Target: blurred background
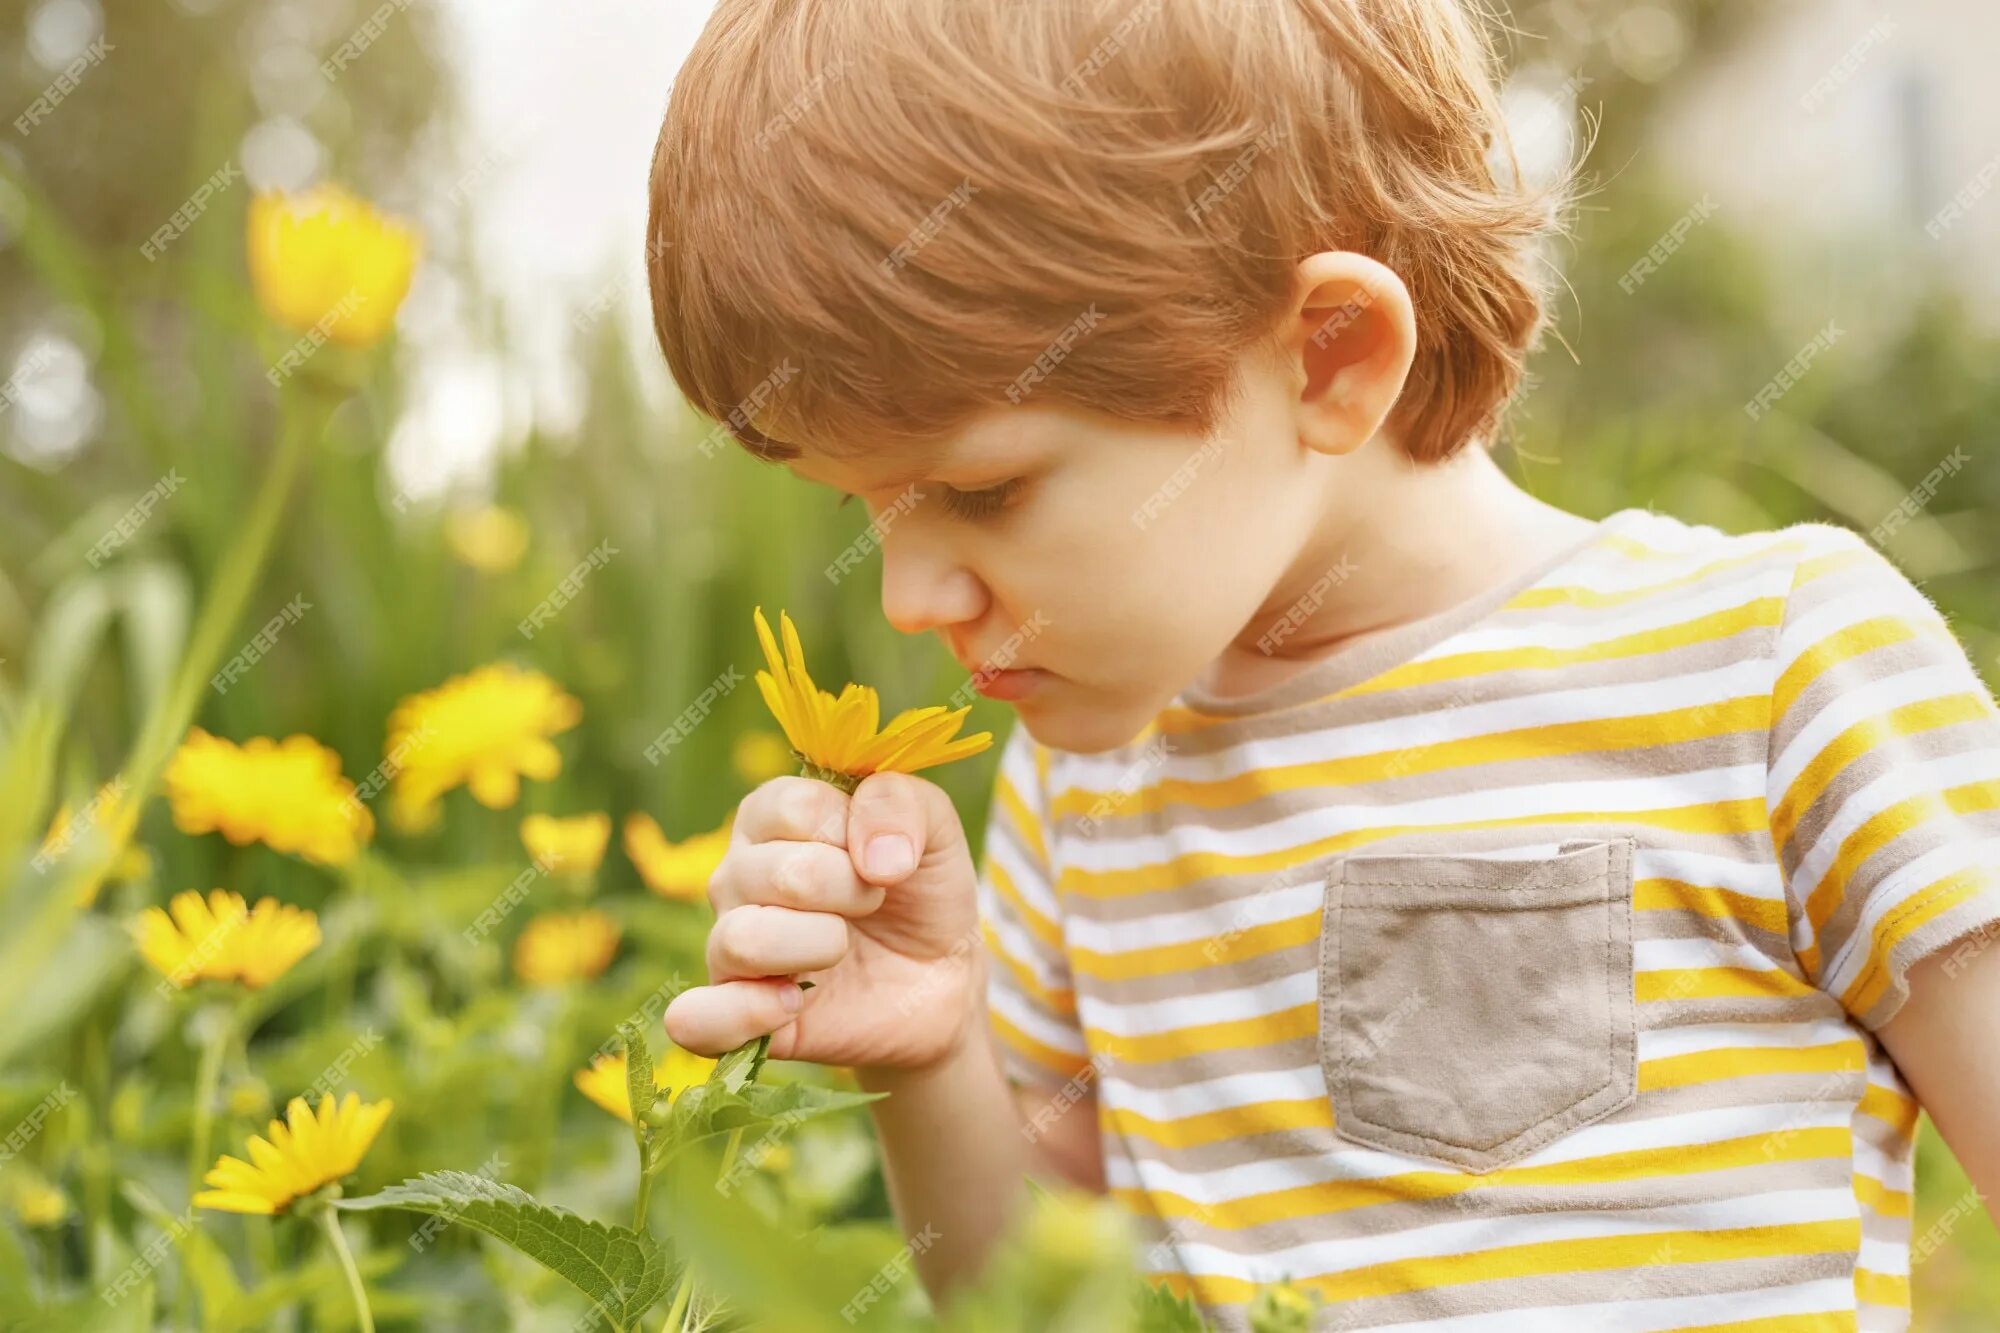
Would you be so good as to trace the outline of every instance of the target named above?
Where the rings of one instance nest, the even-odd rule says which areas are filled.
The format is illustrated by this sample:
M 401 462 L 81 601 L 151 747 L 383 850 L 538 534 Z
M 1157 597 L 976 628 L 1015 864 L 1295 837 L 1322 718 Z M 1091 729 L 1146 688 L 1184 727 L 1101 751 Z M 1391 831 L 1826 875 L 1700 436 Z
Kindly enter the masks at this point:
M 0 0 L 0 378 L 0 727 L 17 727 L 23 699 L 48 699 L 61 717 L 54 794 L 86 800 L 156 703 L 243 514 L 277 425 L 263 326 L 244 268 L 243 217 L 252 190 L 339 181 L 421 230 L 424 252 L 391 345 L 314 454 L 237 637 L 301 596 L 309 608 L 227 692 L 205 691 L 197 721 L 221 737 L 316 736 L 355 778 L 376 766 L 397 701 L 490 661 L 540 669 L 582 703 L 558 780 L 530 784 L 510 812 L 448 802 L 442 830 L 378 834 L 413 896 L 480 904 L 524 864 L 515 825 L 526 811 L 650 813 L 674 840 L 715 826 L 763 775 L 752 739 L 769 730 L 755 690 L 727 689 L 665 764 L 646 750 L 720 676 L 757 665 L 748 607 L 790 610 L 824 679 L 870 681 L 891 708 L 946 698 L 964 678 L 934 643 L 901 641 L 881 620 L 873 574 L 833 581 L 822 571 L 866 520 L 737 451 L 695 448 L 711 427 L 678 401 L 651 340 L 642 271 L 646 170 L 666 91 L 707 12 L 700 0 Z M 1524 0 L 1507 13 L 1508 108 L 1526 172 L 1546 172 L 1584 152 L 1586 195 L 1548 260 L 1562 273 L 1553 331 L 1522 393 L 1502 460 L 1538 495 L 1592 517 L 1635 504 L 1740 531 L 1824 518 L 1872 535 L 1943 609 L 1989 682 L 2000 668 L 2000 476 L 1990 452 L 2000 413 L 2000 12 L 1986 1 Z M 354 1076 L 403 1108 L 367 1179 L 472 1162 L 467 1143 L 506 1141 L 559 1202 L 600 1203 L 623 1131 L 561 1089 L 567 1073 L 676 957 L 697 968 L 705 908 L 648 897 L 629 861 L 607 856 L 597 890 L 653 955 L 623 958 L 571 1052 L 550 1052 L 535 998 L 488 995 L 498 959 L 425 952 L 453 923 L 397 917 L 377 898 L 341 914 L 342 875 L 261 849 L 183 835 L 156 806 L 140 828 L 149 866 L 106 891 L 109 921 L 191 886 L 223 885 L 323 909 L 339 984 L 277 1007 L 256 1040 L 264 1070 L 314 1070 L 371 1023 L 448 1025 L 421 1062 L 396 1042 L 362 1056 Z M 79 930 L 22 1000 L 0 1073 L 0 1122 L 13 1123 L 69 1058 L 95 1060 L 79 1110 L 36 1151 L 36 1180 L 66 1199 L 54 1225 L 0 1211 L 0 1296 L 84 1267 L 132 1217 L 107 1183 L 121 1175 L 172 1177 L 186 1120 L 185 1053 L 167 1015 L 121 1005 L 131 949 L 111 930 Z M 1988 1329 L 2000 1304 L 2000 1238 L 1927 1126 L 1915 1218 L 1917 1328 Z M 382 1278 L 411 1327 L 525 1321 L 539 1289 L 516 1272 L 503 1309 L 474 1247 L 460 1243 Z M 821 1177 L 785 1185 L 810 1215 L 880 1225 L 887 1208 L 856 1117 L 818 1143 Z M 997 749 L 937 774 L 978 837 Z M 181 480 L 108 560 L 99 543 L 164 476 Z M 542 633 L 518 624 L 608 542 Z M 525 1058 L 555 1071 L 530 1122 L 513 1072 Z M 1812 364 L 1764 411 L 1756 396 L 1808 347 Z M 1009 710 L 980 700 L 971 723 L 1004 732 Z M 363 30 L 371 39 L 330 74 L 324 62 Z

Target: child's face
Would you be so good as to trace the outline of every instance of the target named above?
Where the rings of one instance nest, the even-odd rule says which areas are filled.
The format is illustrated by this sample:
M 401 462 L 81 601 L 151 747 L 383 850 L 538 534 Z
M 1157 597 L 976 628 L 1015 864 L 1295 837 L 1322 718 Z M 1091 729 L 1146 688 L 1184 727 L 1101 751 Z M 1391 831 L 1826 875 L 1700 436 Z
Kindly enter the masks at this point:
M 1212 435 L 1130 423 L 1065 407 L 1026 405 L 989 412 L 932 450 L 841 459 L 811 452 L 787 464 L 799 476 L 862 497 L 880 532 L 883 614 L 906 633 L 935 632 L 969 672 L 984 665 L 1036 670 L 1032 690 L 1012 702 L 1036 740 L 1075 753 L 1097 752 L 1127 742 L 1234 640 L 1253 641 L 1264 627 L 1260 610 L 1329 509 L 1327 458 L 1301 445 L 1295 425 L 1296 384 L 1279 356 L 1251 352 L 1239 367 L 1239 390 Z

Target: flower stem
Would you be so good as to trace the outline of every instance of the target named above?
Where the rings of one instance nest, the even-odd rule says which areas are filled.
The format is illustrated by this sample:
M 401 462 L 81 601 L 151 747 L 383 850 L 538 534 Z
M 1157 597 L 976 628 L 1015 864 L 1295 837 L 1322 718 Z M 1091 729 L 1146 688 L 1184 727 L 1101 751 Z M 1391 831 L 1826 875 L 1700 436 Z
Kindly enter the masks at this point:
M 374 1333 L 374 1324 L 364 1285 L 340 1225 L 335 1208 L 328 1206 L 318 1210 L 322 1225 L 339 1259 L 355 1303 L 357 1318 L 361 1333 Z
M 213 1107 L 222 1062 L 239 1022 L 239 1009 L 233 1005 L 219 1011 L 199 1051 L 193 1092 L 192 1127 L 189 1164 L 189 1197 L 199 1191 L 208 1162 L 212 1139 Z
M 652 1174 L 645 1169 L 645 1162 L 642 1156 L 634 1208 L 633 1230 L 644 1233 L 647 1227 Z
M 688 1307 L 693 1285 L 693 1275 L 691 1263 L 684 1263 L 682 1276 L 666 1318 L 662 1326 L 661 1333 L 677 1333 L 682 1326 L 684 1314 Z

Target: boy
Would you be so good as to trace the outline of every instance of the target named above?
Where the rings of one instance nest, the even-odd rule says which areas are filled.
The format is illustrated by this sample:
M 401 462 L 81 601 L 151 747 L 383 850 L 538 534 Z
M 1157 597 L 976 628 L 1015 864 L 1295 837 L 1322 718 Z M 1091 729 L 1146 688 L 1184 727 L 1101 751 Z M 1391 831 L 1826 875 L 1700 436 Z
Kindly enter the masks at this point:
M 1329 1327 L 1896 1329 L 1907 1325 L 1912 1138 L 1921 1103 L 1983 1191 L 1998 1189 L 1999 852 L 2000 714 L 1931 603 L 1863 539 L 1821 523 L 1738 537 L 1633 508 L 1592 523 L 1523 494 L 1487 449 L 1543 315 L 1531 252 L 1553 209 L 1510 169 L 1483 46 L 1450 0 L 724 0 L 676 81 L 653 168 L 649 254 L 657 333 L 681 389 L 752 452 L 865 501 L 880 530 L 884 616 L 905 633 L 935 632 L 987 693 L 1015 706 L 981 870 L 942 791 L 912 775 L 872 775 L 855 792 L 779 777 L 745 799 L 711 892 L 710 985 L 679 995 L 665 1019 L 675 1042 L 711 1054 L 772 1031 L 774 1057 L 854 1065 L 874 1104 L 898 1221 L 935 1237 L 915 1262 L 935 1296 L 974 1272 L 1033 1175 L 1113 1192 L 1153 1233 L 1152 1267 L 1232 1329 L 1256 1284 L 1289 1276 L 1327 1302 Z

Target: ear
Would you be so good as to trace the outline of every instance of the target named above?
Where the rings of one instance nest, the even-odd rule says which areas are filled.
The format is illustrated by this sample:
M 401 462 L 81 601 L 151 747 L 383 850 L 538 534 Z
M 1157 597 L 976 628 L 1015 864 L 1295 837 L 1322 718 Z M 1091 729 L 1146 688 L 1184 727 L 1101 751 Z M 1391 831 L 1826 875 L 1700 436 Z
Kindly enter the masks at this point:
M 1345 454 L 1359 447 L 1380 430 L 1400 396 L 1413 363 L 1415 347 L 1414 309 L 1407 287 L 1395 272 L 1374 259 L 1352 251 L 1317 253 L 1300 262 L 1295 273 L 1292 315 L 1283 325 L 1283 353 L 1301 390 L 1294 406 L 1300 442 L 1323 454 Z

